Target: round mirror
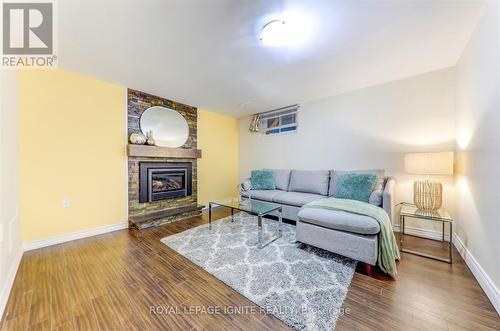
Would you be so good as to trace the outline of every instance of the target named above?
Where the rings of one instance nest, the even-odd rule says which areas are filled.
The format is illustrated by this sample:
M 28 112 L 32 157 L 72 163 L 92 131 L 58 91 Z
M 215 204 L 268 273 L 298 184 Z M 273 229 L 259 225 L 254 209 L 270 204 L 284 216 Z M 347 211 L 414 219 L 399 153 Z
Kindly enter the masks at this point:
M 166 147 L 180 147 L 187 141 L 189 134 L 189 129 L 188 124 L 184 117 L 175 110 L 159 106 L 153 106 L 144 111 L 140 118 L 140 127 L 143 134 L 147 135 L 148 131 L 152 131 L 152 135 L 157 146 Z

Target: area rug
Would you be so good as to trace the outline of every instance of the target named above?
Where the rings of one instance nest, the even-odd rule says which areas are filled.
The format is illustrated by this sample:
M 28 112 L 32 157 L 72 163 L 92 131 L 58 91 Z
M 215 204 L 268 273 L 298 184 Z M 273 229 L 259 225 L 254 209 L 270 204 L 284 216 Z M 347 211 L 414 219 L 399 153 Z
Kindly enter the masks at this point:
M 283 236 L 262 249 L 257 248 L 257 217 L 243 213 L 235 214 L 235 221 L 231 223 L 231 217 L 224 218 L 212 223 L 212 231 L 206 224 L 162 239 L 162 242 L 207 271 L 259 306 L 264 311 L 277 317 L 288 325 L 300 330 L 333 330 L 339 316 L 345 312 L 341 307 L 345 298 L 356 267 L 356 261 L 319 249 L 308 246 L 301 250 L 295 242 L 295 226 L 264 218 L 264 238 L 270 236 L 281 228 Z

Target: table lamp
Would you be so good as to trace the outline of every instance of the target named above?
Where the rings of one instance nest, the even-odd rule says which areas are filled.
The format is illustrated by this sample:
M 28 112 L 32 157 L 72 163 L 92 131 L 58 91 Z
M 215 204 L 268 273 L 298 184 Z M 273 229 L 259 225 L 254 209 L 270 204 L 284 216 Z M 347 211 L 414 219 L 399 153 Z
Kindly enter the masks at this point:
M 405 155 L 405 169 L 407 173 L 423 175 L 453 175 L 453 164 L 454 156 L 453 152 L 439 152 L 435 153 L 410 153 Z M 414 183 L 414 204 L 420 209 L 427 211 L 436 211 L 442 206 L 442 184 L 428 178 L 421 180 L 416 180 Z

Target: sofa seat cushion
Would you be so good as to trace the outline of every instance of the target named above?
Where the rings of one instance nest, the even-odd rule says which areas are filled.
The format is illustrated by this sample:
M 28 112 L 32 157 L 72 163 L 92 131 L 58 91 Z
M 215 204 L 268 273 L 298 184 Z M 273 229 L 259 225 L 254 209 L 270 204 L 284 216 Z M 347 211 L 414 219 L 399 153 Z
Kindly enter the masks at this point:
M 299 211 L 298 216 L 299 220 L 303 222 L 319 226 L 336 230 L 350 232 L 360 234 L 376 234 L 380 232 L 380 227 L 377 221 L 370 217 L 342 211 L 330 210 L 314 208 L 306 208 Z
M 281 192 L 273 197 L 273 202 L 283 204 L 294 206 L 301 207 L 306 204 L 313 201 L 326 198 L 324 196 L 315 194 L 296 192 Z
M 284 191 L 278 190 L 248 190 L 250 191 L 245 191 L 240 194 L 243 196 L 248 198 L 250 195 L 252 199 L 262 200 L 264 201 L 273 202 L 273 198 L 277 195 L 283 192 Z

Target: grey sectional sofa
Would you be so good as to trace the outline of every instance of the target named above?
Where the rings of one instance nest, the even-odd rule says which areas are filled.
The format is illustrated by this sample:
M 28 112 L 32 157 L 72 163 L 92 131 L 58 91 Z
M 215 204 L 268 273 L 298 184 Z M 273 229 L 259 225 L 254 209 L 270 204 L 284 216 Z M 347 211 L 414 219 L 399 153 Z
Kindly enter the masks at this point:
M 378 250 L 378 234 L 380 230 L 379 224 L 373 219 L 369 217 L 346 212 L 308 208 L 300 210 L 304 204 L 333 195 L 337 178 L 346 171 L 310 171 L 275 169 L 267 169 L 274 172 L 276 190 L 251 190 L 249 185 L 242 185 L 241 195 L 248 198 L 276 203 L 282 206 L 284 218 L 296 221 L 296 238 L 300 242 L 314 246 L 373 265 L 376 265 Z M 370 203 L 384 209 L 392 220 L 394 207 L 394 191 L 395 181 L 393 177 L 385 178 L 383 170 L 362 170 L 354 172 L 365 173 L 374 173 L 379 179 L 376 188 L 370 197 Z

